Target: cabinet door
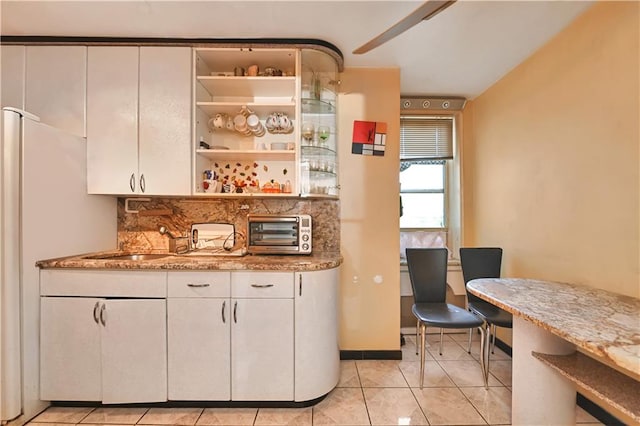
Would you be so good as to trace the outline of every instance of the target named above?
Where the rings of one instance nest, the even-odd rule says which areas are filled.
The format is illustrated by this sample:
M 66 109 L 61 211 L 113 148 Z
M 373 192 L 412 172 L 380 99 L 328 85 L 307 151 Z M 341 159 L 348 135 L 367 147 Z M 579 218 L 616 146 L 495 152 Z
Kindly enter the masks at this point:
M 191 47 L 140 47 L 140 92 L 139 165 L 140 176 L 139 181 L 144 193 L 148 195 L 190 195 L 191 145 Z
M 317 398 L 327 393 L 335 387 L 339 379 L 340 370 L 339 357 L 337 312 L 337 296 L 338 268 L 300 273 L 296 273 L 295 320 L 295 401 L 305 401 Z
M 86 136 L 85 131 L 87 48 L 83 46 L 26 46 L 25 109 L 29 112 L 38 116 L 42 122 L 82 137 Z
M 232 378 L 232 400 L 248 401 L 293 400 L 294 370 L 293 361 L 293 299 L 232 299 L 232 362 L 231 366 Z
M 100 326 L 94 315 L 99 309 L 101 299 L 93 298 L 41 297 L 40 367 L 40 396 L 42 400 L 100 401 L 102 398 Z
M 25 76 L 24 72 L 25 58 L 25 46 L 19 46 L 3 45 L 0 51 L 0 79 L 1 77 L 0 86 L 2 90 L 0 94 L 1 107 L 12 107 L 24 109 L 24 82 Z
M 167 400 L 166 299 L 114 299 L 104 301 L 105 309 L 101 314 L 105 324 L 102 329 L 102 361 L 103 403 L 161 402 Z
M 127 194 L 138 193 L 138 47 L 88 47 L 87 88 L 87 170 L 88 192 L 92 194 Z
M 218 298 L 171 298 L 167 300 L 168 320 L 168 396 L 170 400 L 229 400 L 231 396 L 230 347 L 230 299 Z

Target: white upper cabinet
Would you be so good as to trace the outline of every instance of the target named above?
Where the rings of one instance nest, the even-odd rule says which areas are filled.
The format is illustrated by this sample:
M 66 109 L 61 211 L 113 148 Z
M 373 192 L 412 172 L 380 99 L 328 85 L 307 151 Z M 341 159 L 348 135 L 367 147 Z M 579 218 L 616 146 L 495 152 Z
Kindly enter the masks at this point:
M 40 117 L 42 122 L 80 136 L 85 136 L 86 63 L 87 48 L 82 46 L 27 46 L 26 51 L 25 109 L 30 112 Z
M 142 187 L 146 186 L 142 192 L 152 195 L 189 195 L 191 178 L 191 86 L 191 47 L 140 47 L 139 161 L 139 170 Z
M 194 50 L 195 146 L 194 168 L 195 176 L 194 195 L 210 193 L 226 196 L 244 196 L 258 193 L 263 196 L 297 195 L 296 165 L 299 104 L 298 100 L 298 50 L 273 48 L 198 48 Z M 203 176 L 210 170 L 217 182 L 214 189 L 203 184 Z M 210 147 L 200 147 L 199 140 L 203 141 Z M 224 194 L 220 194 L 223 187 L 227 190 Z
M 324 52 L 310 49 L 246 48 L 195 48 L 194 53 L 195 144 L 194 169 L 194 195 L 209 194 L 216 196 L 289 196 L 338 197 L 338 178 L 337 151 L 338 139 L 336 121 L 337 101 L 338 65 L 334 58 Z M 246 130 L 243 122 L 253 120 L 254 126 Z M 286 125 L 273 125 L 279 121 Z M 200 140 L 207 144 L 201 147 Z
M 89 47 L 87 72 L 88 76 L 87 113 L 88 192 L 95 194 L 189 195 L 191 178 L 191 49 L 186 47 L 106 47 Z
M 132 193 L 129 176 L 134 175 L 134 188 L 137 189 L 138 153 L 138 101 L 139 47 L 88 47 L 87 88 L 87 133 L 88 183 L 89 193 L 125 194 Z
M 2 107 L 12 107 L 24 109 L 24 78 L 25 50 L 25 46 L 3 46 L 0 50 L 1 80 L 0 86 L 2 89 L 0 92 Z

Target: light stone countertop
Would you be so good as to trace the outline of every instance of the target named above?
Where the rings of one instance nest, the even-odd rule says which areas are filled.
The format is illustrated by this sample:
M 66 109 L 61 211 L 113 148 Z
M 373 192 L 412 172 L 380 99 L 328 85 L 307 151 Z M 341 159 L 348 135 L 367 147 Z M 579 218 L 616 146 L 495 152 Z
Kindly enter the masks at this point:
M 252 270 L 275 271 L 309 271 L 329 269 L 337 267 L 342 263 L 342 256 L 338 253 L 319 252 L 308 255 L 247 255 L 239 257 L 233 256 L 201 256 L 179 255 L 157 252 L 145 252 L 149 254 L 166 254 L 166 257 L 155 259 L 142 260 L 98 259 L 111 255 L 125 255 L 130 253 L 120 251 L 104 251 L 38 261 L 35 265 L 43 269 L 60 268 L 87 269 L 119 269 L 142 270 Z
M 471 293 L 515 315 L 530 321 L 542 328 L 574 344 L 584 353 L 599 358 L 638 380 L 640 376 L 640 299 L 580 285 L 524 279 L 503 279 L 478 279 L 470 281 L 466 286 Z

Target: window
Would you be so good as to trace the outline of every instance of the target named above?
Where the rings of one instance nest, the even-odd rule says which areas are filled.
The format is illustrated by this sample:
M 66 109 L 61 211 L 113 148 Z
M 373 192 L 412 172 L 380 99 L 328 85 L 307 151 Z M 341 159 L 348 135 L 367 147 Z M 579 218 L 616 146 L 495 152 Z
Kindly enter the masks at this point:
M 453 117 L 417 116 L 401 116 L 400 137 L 400 193 L 402 209 L 400 224 L 400 229 L 446 229 L 448 225 L 447 213 L 448 187 L 448 163 L 453 157 Z
M 404 229 L 411 228 L 446 228 L 447 224 L 446 216 L 445 199 L 446 165 L 444 159 L 434 161 L 402 162 L 400 172 L 401 198 L 403 210 L 400 219 L 400 228 Z

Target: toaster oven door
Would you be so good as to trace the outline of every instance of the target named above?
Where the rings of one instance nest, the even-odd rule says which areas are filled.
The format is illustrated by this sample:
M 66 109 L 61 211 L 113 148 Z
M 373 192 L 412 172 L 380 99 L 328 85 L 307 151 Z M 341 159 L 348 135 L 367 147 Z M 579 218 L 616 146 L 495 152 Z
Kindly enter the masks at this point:
M 299 243 L 299 222 L 294 218 L 280 218 L 276 220 L 268 220 L 250 221 L 248 230 L 249 238 L 248 245 L 251 250 L 258 252 L 267 252 L 272 253 L 281 252 L 297 252 Z

